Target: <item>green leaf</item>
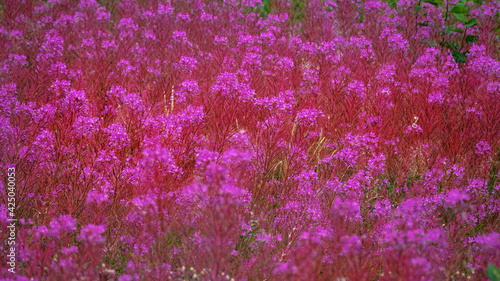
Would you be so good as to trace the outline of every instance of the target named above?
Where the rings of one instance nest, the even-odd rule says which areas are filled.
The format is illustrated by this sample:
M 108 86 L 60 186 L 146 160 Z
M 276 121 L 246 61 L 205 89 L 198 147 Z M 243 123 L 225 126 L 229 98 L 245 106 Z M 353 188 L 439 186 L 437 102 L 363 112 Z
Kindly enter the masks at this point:
M 422 6 L 418 6 L 417 8 L 416 6 L 416 9 L 414 13 L 416 15 L 423 7 Z
M 468 12 L 468 7 L 463 4 L 459 3 L 457 3 L 451 10 L 452 13 L 463 14 L 467 14 Z
M 428 26 L 429 25 L 429 21 L 424 21 L 426 22 L 418 23 L 418 25 L 423 26 Z
M 467 22 L 467 17 L 465 15 L 457 13 L 453 13 L 454 16 L 458 19 L 464 22 Z
M 464 25 L 466 27 L 472 27 L 476 25 L 476 20 L 475 18 L 471 18 L 471 19 L 467 21 Z
M 425 3 L 428 3 L 433 5 L 437 7 L 440 6 L 445 6 L 444 0 L 424 0 Z
M 487 277 L 492 281 L 500 281 L 500 268 L 497 267 L 492 264 L 489 264 L 487 270 Z
M 462 34 L 464 33 L 464 30 L 460 28 L 456 27 L 452 25 L 448 25 L 447 27 L 446 25 L 446 29 L 452 32 L 448 34 L 450 34 L 454 32 L 456 32 Z
M 396 8 L 398 3 L 398 0 L 387 0 L 387 5 L 388 3 L 389 7 L 394 8 Z
M 451 50 L 455 50 L 455 51 L 460 49 L 460 46 L 453 42 L 447 41 L 446 40 L 446 44 L 447 48 Z
M 473 35 L 467 35 L 465 39 L 466 43 L 470 43 L 477 42 L 479 38 L 479 36 Z
M 439 4 L 434 0 L 424 0 L 425 3 L 428 3 L 433 5 L 437 7 Z
M 270 11 L 270 7 L 272 0 L 262 0 L 262 5 L 259 10 L 261 17 L 266 18 L 267 18 L 268 15 Z
M 437 43 L 433 41 L 431 41 L 427 39 L 423 41 L 423 43 L 428 46 L 435 47 L 437 46 Z
M 466 63 L 466 53 L 462 53 L 458 51 L 454 51 L 453 49 L 452 54 L 453 58 L 454 58 L 456 63 Z

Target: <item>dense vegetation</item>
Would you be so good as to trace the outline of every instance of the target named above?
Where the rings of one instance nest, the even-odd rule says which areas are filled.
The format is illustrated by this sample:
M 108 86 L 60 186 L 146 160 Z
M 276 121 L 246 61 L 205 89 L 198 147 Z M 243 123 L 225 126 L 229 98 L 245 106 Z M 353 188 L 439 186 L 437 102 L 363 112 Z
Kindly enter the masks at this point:
M 0 233 L 5 253 L 9 253 L 9 225 L 14 217 L 16 273 L 9 272 L 8 255 L 3 255 L 0 277 L 10 280 L 265 280 L 481 280 L 499 280 L 500 252 L 500 5 L 497 1 L 429 0 L 306 1 L 208 0 L 169 1 L 61 0 L 33 1 L 4 0 L 0 6 L 0 167 L 3 185 L 0 202 Z M 15 198 L 15 208 L 9 206 L 10 198 Z

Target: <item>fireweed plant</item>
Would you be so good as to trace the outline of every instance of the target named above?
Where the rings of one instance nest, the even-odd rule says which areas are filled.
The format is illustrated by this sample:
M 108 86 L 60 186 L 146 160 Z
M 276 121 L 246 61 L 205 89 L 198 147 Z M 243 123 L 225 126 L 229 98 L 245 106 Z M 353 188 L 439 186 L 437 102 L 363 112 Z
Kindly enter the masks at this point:
M 7 168 L 16 166 L 16 274 L 9 272 L 6 255 L 2 254 L 0 277 L 9 280 L 484 280 L 489 269 L 500 266 L 500 103 L 499 20 L 500 4 L 494 2 L 375 1 L 222 1 L 198 0 L 176 1 L 135 1 L 5 0 L 0 5 L 0 152 L 2 179 L 0 215 L 2 251 L 8 254 Z

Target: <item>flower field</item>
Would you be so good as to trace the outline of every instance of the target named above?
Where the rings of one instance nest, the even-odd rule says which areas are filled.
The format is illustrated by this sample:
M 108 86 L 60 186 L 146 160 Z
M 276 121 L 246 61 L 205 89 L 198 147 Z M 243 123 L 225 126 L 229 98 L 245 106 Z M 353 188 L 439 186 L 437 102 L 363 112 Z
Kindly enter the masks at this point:
M 171 0 L 5 0 L 0 2 L 0 233 L 2 247 L 0 280 L 373 280 L 500 280 L 500 41 L 500 3 L 495 1 L 435 0 L 305 0 Z

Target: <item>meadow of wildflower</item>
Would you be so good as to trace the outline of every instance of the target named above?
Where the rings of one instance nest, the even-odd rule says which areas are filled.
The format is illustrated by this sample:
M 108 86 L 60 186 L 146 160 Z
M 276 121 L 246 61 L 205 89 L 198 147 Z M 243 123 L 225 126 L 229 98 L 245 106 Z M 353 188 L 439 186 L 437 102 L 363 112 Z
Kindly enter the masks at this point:
M 303 0 L 122 0 L 4 0 L 0 2 L 0 198 L 1 280 L 494 280 L 500 280 L 500 2 L 483 0 Z

